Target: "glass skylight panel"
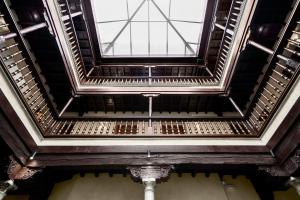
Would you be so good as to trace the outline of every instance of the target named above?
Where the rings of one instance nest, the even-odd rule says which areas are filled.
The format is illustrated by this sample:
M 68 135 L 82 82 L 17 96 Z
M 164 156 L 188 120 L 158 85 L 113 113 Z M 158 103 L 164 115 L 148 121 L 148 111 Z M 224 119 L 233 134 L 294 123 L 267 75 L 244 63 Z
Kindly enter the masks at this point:
M 92 0 L 93 10 L 101 53 L 103 57 L 186 57 L 194 57 L 198 54 L 207 4 L 207 0 Z
M 139 56 L 142 55 L 147 55 L 148 53 L 148 38 L 144 36 L 147 35 L 148 35 L 148 24 L 144 22 L 132 22 L 132 54 L 135 55 Z

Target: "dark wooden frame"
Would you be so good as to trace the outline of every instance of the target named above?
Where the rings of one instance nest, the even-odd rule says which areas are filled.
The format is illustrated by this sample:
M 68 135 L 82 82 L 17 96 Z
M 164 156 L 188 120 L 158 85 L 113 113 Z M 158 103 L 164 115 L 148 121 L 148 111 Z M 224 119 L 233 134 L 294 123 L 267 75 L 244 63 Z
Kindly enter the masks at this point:
M 225 164 L 241 164 L 268 165 L 270 166 L 282 163 L 293 153 L 300 141 L 300 132 L 298 131 L 300 126 L 300 97 L 266 146 L 154 146 L 110 146 L 106 147 L 102 146 L 84 146 L 80 147 L 72 146 L 37 146 L 17 114 L 13 109 L 9 101 L 0 90 L 0 98 L 1 120 L 5 119 L 10 123 L 1 123 L 1 136 L 20 160 L 26 161 L 33 152 L 37 151 L 35 166 L 55 166 L 60 165 L 65 166 L 88 165 L 136 165 L 159 164 L 216 164 L 220 165 Z M 150 158 L 146 155 L 148 151 L 152 152 Z

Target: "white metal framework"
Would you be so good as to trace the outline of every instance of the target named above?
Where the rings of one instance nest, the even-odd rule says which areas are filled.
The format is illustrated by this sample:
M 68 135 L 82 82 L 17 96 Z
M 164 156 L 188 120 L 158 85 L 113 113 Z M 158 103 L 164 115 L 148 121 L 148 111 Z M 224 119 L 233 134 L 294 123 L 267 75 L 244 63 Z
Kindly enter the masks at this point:
M 198 54 L 207 4 L 207 0 L 188 0 L 184 1 L 180 0 L 113 0 L 109 1 L 105 0 L 92 0 L 92 4 L 100 48 L 103 57 L 187 57 L 194 57 Z

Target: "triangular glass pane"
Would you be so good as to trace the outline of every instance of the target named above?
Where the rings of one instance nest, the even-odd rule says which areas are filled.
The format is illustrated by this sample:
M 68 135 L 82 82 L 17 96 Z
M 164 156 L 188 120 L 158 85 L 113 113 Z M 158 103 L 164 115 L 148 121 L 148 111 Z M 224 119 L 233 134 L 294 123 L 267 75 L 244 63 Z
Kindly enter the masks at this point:
M 127 0 L 128 1 L 128 4 L 129 16 L 132 16 L 133 14 L 143 1 L 144 0 Z M 127 1 L 125 0 L 123 0 L 123 1 Z
M 149 11 L 150 21 L 161 21 L 166 22 L 167 20 L 165 18 L 154 4 L 150 1 L 149 6 Z M 163 13 L 166 15 L 167 17 L 167 13 Z
M 93 7 L 96 19 L 96 22 L 105 21 L 118 20 L 127 19 L 127 15 L 126 2 L 125 0 L 115 0 L 111 1 L 103 0 L 94 0 L 93 3 L 94 7 Z
M 127 26 L 123 31 L 116 41 L 115 40 L 114 47 L 114 54 L 117 56 L 126 56 L 124 55 L 130 56 L 130 26 Z
M 153 0 L 159 7 L 162 11 L 168 18 L 169 15 L 169 7 L 171 0 Z
M 198 43 L 199 38 L 200 30 L 202 30 L 202 24 L 195 23 L 181 22 L 172 21 L 172 23 L 178 31 L 183 37 L 187 42 Z
M 148 19 L 148 6 L 146 1 L 138 11 L 134 17 L 133 17 L 132 21 L 147 21 Z
M 99 33 L 100 37 L 102 43 L 110 42 L 114 39 L 124 26 L 125 26 L 126 22 L 122 21 L 123 22 L 118 22 L 104 23 L 98 24 Z
M 190 51 L 187 47 L 186 51 L 186 55 L 194 56 L 195 55 L 194 51 L 195 52 L 197 52 L 198 45 L 193 44 L 189 44 L 192 49 L 193 49 L 194 52 L 191 51 L 191 49 Z
M 184 55 L 185 53 L 185 45 L 181 38 L 178 35 L 170 25 L 168 25 L 168 55 L 172 56 L 173 55 Z
M 187 2 L 188 1 L 178 0 L 172 0 L 171 7 L 171 19 L 182 20 L 187 20 L 192 21 L 203 22 L 204 20 L 207 2 L 207 0 L 190 0 Z

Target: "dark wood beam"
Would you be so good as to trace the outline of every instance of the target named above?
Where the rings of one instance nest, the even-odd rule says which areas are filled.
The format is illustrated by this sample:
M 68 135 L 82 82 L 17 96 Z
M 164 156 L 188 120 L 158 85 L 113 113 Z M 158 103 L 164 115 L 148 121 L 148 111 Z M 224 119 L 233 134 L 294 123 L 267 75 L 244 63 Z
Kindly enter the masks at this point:
M 0 127 L 1 131 L 0 132 L 1 136 L 4 140 L 14 152 L 17 157 L 23 162 L 25 158 L 29 157 L 31 153 L 35 151 L 37 148 L 37 146 L 21 120 L 18 116 L 17 114 L 12 107 L 8 99 L 6 98 L 1 89 L 0 90 L 0 108 L 1 112 L 0 117 L 0 122 L 1 120 Z
M 161 146 L 156 146 L 43 146 L 39 148 L 39 153 L 53 153 L 57 154 L 72 153 L 76 154 L 77 153 L 136 153 L 147 154 L 148 150 L 152 153 L 158 154 L 163 153 L 175 153 L 173 154 L 182 153 L 236 153 L 245 154 L 250 153 L 254 154 L 269 153 L 269 149 L 264 146 L 205 146 L 177 146 L 173 145 L 169 146 Z
M 249 154 L 245 155 L 237 154 L 161 154 L 153 155 L 150 159 L 147 155 L 135 154 L 70 154 L 52 155 L 42 154 L 38 154 L 36 157 L 35 167 L 50 166 L 83 166 L 106 165 L 169 165 L 174 164 L 178 165 L 185 164 L 215 164 L 220 165 L 235 164 L 235 165 L 239 164 L 274 165 L 277 160 L 270 155 L 260 154 Z
M 287 115 L 278 128 L 275 133 L 275 137 L 272 137 L 268 143 L 267 146 L 268 148 L 273 149 L 276 147 L 285 135 L 289 129 L 300 115 L 300 99 L 299 97 L 289 113 Z

